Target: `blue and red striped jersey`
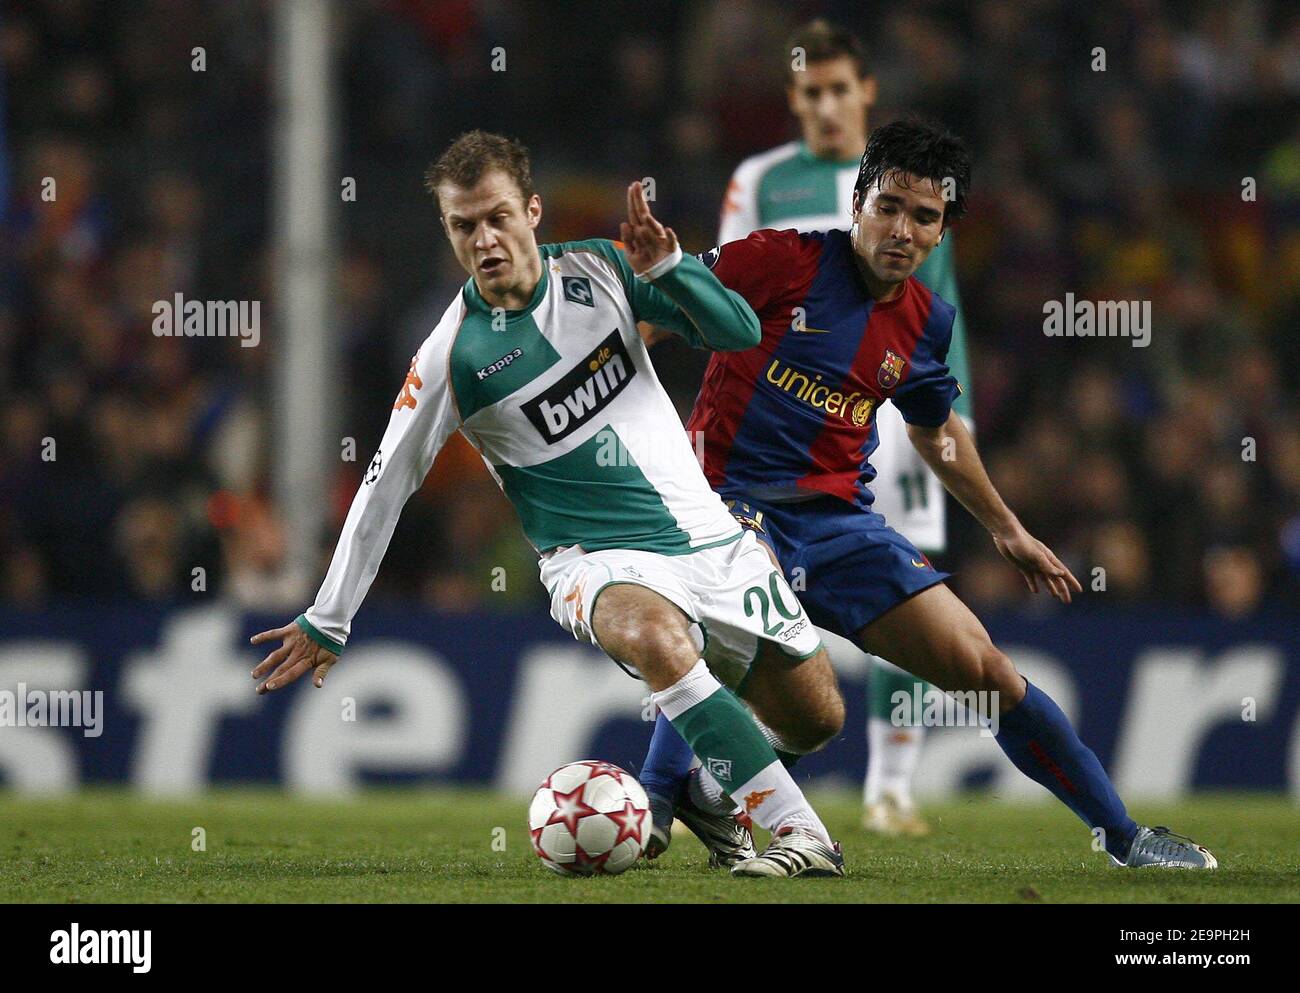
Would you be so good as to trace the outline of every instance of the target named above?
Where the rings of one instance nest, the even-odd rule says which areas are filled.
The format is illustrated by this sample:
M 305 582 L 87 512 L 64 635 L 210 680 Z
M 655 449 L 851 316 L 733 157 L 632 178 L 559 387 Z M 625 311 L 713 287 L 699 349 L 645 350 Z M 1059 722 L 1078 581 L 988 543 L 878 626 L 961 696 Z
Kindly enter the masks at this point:
M 878 443 L 874 414 L 882 402 L 892 399 L 908 423 L 933 427 L 944 423 L 961 388 L 945 364 L 956 310 L 914 277 L 907 280 L 899 297 L 884 303 L 875 302 L 857 270 L 850 238 L 844 231 L 812 232 L 762 230 L 700 256 L 723 284 L 745 297 L 760 319 L 763 335 L 758 347 L 740 352 L 717 352 L 711 358 L 688 425 L 702 451 L 705 474 L 718 492 L 776 501 L 808 498 L 825 492 L 868 509 L 873 501 L 871 456 Z

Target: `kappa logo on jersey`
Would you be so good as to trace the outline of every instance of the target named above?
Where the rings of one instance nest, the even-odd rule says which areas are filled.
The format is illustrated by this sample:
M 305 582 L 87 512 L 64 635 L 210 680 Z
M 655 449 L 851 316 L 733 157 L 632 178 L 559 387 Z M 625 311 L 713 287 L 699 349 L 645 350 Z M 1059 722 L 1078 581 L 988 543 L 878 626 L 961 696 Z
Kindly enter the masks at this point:
M 562 378 L 537 396 L 521 405 L 521 410 L 547 442 L 561 441 L 605 408 L 630 382 L 636 371 L 620 334 L 616 329 Z
M 877 379 L 881 389 L 891 389 L 897 385 L 901 379 L 906 362 L 904 358 L 891 349 L 886 349 L 886 355 L 879 368 Z
M 515 360 L 522 357 L 522 348 L 515 348 L 512 352 L 508 353 L 489 365 L 477 371 L 477 378 L 481 381 L 485 379 L 511 364 Z
M 717 246 L 705 252 L 700 253 L 695 256 L 706 268 L 712 270 L 716 264 L 720 256 L 720 246 Z
M 562 276 L 563 295 L 569 301 L 593 308 L 595 306 L 589 279 L 585 277 Z
M 422 388 L 423 384 L 421 379 L 416 372 L 416 365 L 418 358 L 418 353 L 413 357 L 403 385 L 393 406 L 394 411 L 408 407 L 414 409 L 417 405 L 417 400 L 414 395 L 414 391 Z

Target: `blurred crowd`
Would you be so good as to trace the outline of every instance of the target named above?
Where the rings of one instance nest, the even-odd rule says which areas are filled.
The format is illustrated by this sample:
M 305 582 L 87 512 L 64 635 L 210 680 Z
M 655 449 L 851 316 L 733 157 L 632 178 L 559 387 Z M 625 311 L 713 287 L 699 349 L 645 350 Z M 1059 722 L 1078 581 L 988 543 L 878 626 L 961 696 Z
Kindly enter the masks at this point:
M 976 432 L 994 480 L 1030 529 L 1057 549 L 1099 603 L 1208 609 L 1231 618 L 1300 605 L 1300 388 L 1300 236 L 1300 8 L 1275 0 L 1215 2 L 1004 0 L 886 4 L 697 0 L 685 3 L 338 0 L 339 173 L 357 179 L 357 201 L 342 204 L 338 303 L 345 368 L 342 382 L 304 384 L 357 441 L 358 459 L 334 466 L 330 527 L 319 543 L 322 570 L 411 356 L 462 281 L 420 181 L 425 166 L 455 134 L 475 126 L 511 133 L 530 146 L 544 205 L 542 241 L 616 235 L 626 181 L 653 175 L 659 214 L 695 252 L 712 246 L 726 178 L 742 158 L 797 136 L 784 100 L 785 38 L 800 21 L 826 15 L 863 35 L 881 95 L 872 124 L 915 111 L 948 123 L 976 152 L 975 190 L 954 238 L 970 341 Z M 75 598 L 178 600 L 219 594 L 250 605 L 296 608 L 315 590 L 282 579 L 286 539 L 272 494 L 276 291 L 268 267 L 272 45 L 268 4 L 255 0 L 36 0 L 8 5 L 0 35 L 0 604 L 42 607 Z M 477 456 L 457 439 L 407 508 L 373 593 L 451 610 L 539 609 L 534 555 Z M 188 299 L 262 300 L 262 344 L 153 335 L 154 304 L 180 293 Z M 1045 336 L 1042 306 L 1070 292 L 1078 299 L 1152 301 L 1152 343 Z M 952 511 L 946 564 L 977 609 L 1022 604 L 1024 587 L 965 513 Z M 673 342 L 656 350 L 656 363 L 682 414 L 690 410 L 704 358 Z

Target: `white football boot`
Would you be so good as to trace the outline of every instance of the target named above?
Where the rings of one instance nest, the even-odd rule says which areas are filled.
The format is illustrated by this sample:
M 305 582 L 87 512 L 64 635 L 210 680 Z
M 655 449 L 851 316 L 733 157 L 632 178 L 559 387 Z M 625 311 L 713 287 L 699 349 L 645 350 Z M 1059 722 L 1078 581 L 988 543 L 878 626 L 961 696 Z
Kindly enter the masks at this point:
M 800 876 L 811 877 L 843 877 L 845 873 L 844 859 L 839 843 L 828 845 L 816 835 L 803 829 L 791 827 L 783 829 L 773 836 L 769 844 L 762 854 L 738 863 L 731 870 L 734 876 L 791 878 Z

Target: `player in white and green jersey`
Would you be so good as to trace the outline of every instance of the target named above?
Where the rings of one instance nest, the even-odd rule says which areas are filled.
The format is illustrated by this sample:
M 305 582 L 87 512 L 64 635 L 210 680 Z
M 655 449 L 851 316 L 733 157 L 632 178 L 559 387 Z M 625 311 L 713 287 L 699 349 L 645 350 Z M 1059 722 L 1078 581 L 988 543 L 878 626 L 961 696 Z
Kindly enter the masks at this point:
M 457 429 L 476 447 L 518 513 L 526 535 L 537 551 L 554 618 L 577 638 L 595 644 L 647 682 L 661 711 L 774 840 L 761 857 L 739 826 L 729 855 L 737 875 L 843 875 L 843 857 L 773 749 L 814 749 L 807 728 L 826 725 L 825 715 L 802 710 L 799 685 L 835 679 L 819 636 L 763 547 L 735 521 L 705 479 L 670 400 L 659 384 L 637 329 L 638 319 L 668 328 L 700 348 L 749 349 L 760 340 L 757 317 L 741 297 L 725 288 L 652 217 L 640 184 L 630 185 L 622 245 L 604 239 L 537 246 L 542 201 L 533 190 L 527 154 L 519 143 L 476 130 L 457 139 L 426 177 L 457 259 L 471 276 L 413 359 L 381 443 L 355 497 L 315 604 L 289 625 L 254 636 L 253 643 L 283 640 L 253 671 L 261 693 L 278 690 L 311 669 L 318 688 L 344 649 L 354 616 L 374 579 L 404 503 L 426 475 L 442 446 Z

